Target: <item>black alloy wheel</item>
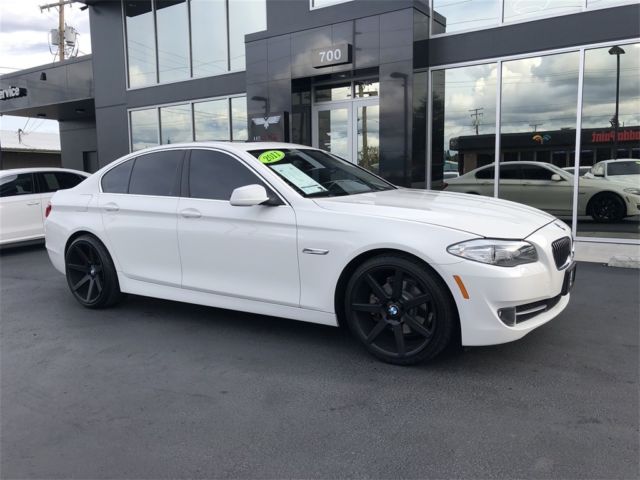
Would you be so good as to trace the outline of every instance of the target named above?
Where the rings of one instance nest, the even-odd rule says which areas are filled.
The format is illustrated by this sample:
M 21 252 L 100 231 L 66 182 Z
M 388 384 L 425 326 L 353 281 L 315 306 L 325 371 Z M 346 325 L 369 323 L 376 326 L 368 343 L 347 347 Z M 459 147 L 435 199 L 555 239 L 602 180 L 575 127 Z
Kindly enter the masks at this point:
M 457 318 L 456 309 L 445 285 L 435 274 L 411 258 L 393 255 L 373 258 L 366 262 L 355 271 L 347 286 L 345 311 L 348 323 L 352 331 L 370 353 L 381 359 L 390 363 L 406 365 L 420 362 L 434 357 L 444 349 L 450 341 Z
M 626 207 L 623 200 L 617 195 L 610 193 L 602 193 L 597 195 L 591 200 L 590 213 L 594 220 L 598 222 L 609 223 L 619 222 L 625 217 L 626 211 Z
M 117 302 L 121 296 L 114 265 L 111 258 L 102 243 L 93 236 L 85 235 L 74 240 L 67 250 L 65 257 L 67 283 L 72 293 L 78 302 L 87 308 L 104 308 Z

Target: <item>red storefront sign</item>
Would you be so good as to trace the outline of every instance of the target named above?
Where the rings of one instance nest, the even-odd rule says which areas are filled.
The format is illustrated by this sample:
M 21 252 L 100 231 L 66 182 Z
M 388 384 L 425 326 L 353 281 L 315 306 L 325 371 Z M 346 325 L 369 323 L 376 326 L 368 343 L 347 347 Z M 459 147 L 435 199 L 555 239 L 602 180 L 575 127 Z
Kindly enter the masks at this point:
M 608 131 L 598 131 L 592 132 L 592 136 L 591 143 L 604 143 L 613 142 L 615 133 L 613 129 Z M 640 141 L 640 129 L 636 129 L 632 130 L 618 130 L 618 142 L 633 141 Z

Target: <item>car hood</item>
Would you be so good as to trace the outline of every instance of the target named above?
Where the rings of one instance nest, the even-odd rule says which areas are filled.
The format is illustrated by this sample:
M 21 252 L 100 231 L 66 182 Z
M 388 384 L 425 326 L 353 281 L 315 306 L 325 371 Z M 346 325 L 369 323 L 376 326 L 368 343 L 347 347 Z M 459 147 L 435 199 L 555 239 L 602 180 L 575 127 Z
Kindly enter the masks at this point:
M 398 189 L 352 195 L 313 199 L 322 208 L 339 212 L 391 218 L 441 226 L 463 231 L 484 237 L 522 239 L 555 219 L 555 217 L 536 209 L 512 202 L 483 196 L 447 192 L 400 188 Z

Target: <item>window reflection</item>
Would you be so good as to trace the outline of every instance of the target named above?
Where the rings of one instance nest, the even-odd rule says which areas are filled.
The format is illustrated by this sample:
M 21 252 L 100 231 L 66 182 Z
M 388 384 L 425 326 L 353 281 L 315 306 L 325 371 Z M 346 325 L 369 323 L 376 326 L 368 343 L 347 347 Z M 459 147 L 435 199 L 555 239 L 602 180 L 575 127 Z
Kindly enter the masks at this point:
M 434 17 L 433 18 L 433 34 L 448 33 L 464 30 L 475 29 L 497 25 L 499 17 L 499 0 L 433 0 Z
M 529 0 L 504 0 L 504 22 L 519 21 L 537 17 L 559 15 L 582 11 L 581 10 L 584 4 L 584 0 L 555 0 L 551 1 Z
M 352 85 L 350 81 L 342 84 L 327 86 L 317 86 L 315 89 L 315 102 L 335 101 L 342 100 L 347 100 L 352 98 Z
M 443 188 L 444 183 L 448 183 L 448 189 L 470 193 L 481 193 L 474 188 L 455 184 L 452 180 L 481 166 L 492 163 L 495 159 L 496 85 L 496 63 L 436 71 L 432 75 L 432 107 L 433 111 L 432 130 L 432 145 L 431 186 L 435 189 Z M 487 185 L 485 194 L 493 195 L 493 186 Z
M 192 141 L 191 118 L 191 107 L 188 103 L 184 105 L 180 105 L 161 107 L 160 110 L 161 140 L 163 144 L 169 144 Z
M 189 64 L 189 43 L 187 33 L 188 29 L 187 5 L 186 0 L 156 0 L 157 43 L 159 78 L 160 82 L 170 82 L 184 79 L 190 77 Z
M 246 97 L 235 97 L 231 99 L 232 123 L 232 140 L 237 141 L 244 141 L 248 140 L 248 126 Z
M 582 150 L 591 150 L 596 154 L 586 158 L 581 156 L 580 165 L 593 167 L 580 179 L 580 201 L 578 207 L 578 236 L 605 238 L 610 237 L 640 239 L 640 159 L 640 101 L 640 43 L 624 45 L 615 45 L 585 51 L 581 146 Z M 616 103 L 616 92 L 618 84 L 619 97 Z M 618 112 L 616 123 L 616 104 Z
M 193 76 L 202 76 L 217 75 L 228 71 L 227 52 L 226 0 L 191 0 L 190 5 Z
M 251 33 L 266 29 L 266 4 L 265 0 L 230 0 L 228 4 L 229 18 L 229 36 L 230 70 L 245 70 L 245 35 Z
M 194 103 L 194 119 L 195 137 L 196 141 L 211 141 L 220 140 L 222 141 L 229 140 L 229 127 L 230 123 L 227 99 L 209 101 Z
M 153 108 L 150 109 L 130 111 L 131 137 L 131 145 L 132 151 L 134 151 L 153 146 L 158 145 L 159 132 L 158 131 L 158 120 L 157 109 Z
M 124 4 L 126 29 L 127 33 L 127 48 L 129 83 L 131 87 L 136 87 L 156 83 L 156 65 L 155 54 L 154 21 L 151 0 L 126 0 Z

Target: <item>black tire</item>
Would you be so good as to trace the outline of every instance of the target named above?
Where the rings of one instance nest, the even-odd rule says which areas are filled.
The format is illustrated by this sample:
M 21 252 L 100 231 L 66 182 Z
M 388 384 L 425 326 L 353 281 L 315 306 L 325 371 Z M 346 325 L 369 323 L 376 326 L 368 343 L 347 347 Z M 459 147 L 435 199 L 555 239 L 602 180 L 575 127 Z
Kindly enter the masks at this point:
M 607 223 L 613 223 L 621 221 L 626 215 L 626 206 L 622 198 L 613 193 L 598 193 L 590 202 L 589 209 L 589 213 L 596 222 Z
M 96 309 L 105 308 L 116 304 L 122 297 L 114 264 L 108 252 L 104 246 L 96 237 L 89 235 L 82 235 L 74 240 L 69 246 L 65 255 L 65 267 L 67 282 L 74 297 L 84 307 Z
M 345 317 L 351 331 L 371 354 L 386 362 L 399 365 L 410 365 L 434 358 L 449 344 L 456 330 L 458 322 L 457 310 L 446 286 L 436 274 L 412 258 L 399 255 L 385 255 L 369 259 L 356 269 L 348 282 L 345 295 Z

